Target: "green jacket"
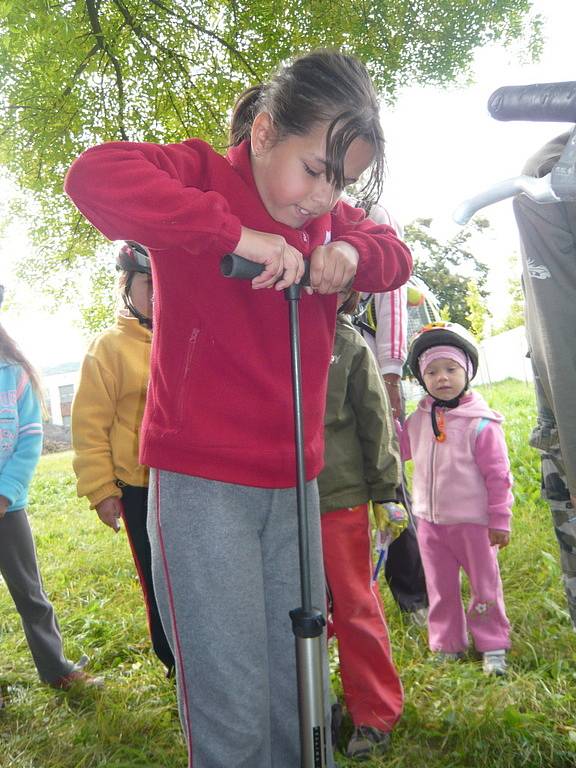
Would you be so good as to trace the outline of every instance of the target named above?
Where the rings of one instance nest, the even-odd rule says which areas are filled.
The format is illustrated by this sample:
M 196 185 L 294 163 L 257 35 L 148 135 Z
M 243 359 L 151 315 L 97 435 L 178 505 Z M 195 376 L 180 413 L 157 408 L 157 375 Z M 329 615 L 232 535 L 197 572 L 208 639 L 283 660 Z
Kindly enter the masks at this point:
M 325 425 L 325 466 L 318 478 L 321 512 L 356 506 L 369 501 L 395 500 L 397 496 L 396 488 L 400 483 L 400 461 L 397 439 L 383 382 L 373 354 L 360 334 L 352 325 L 349 316 L 340 314 L 337 322 L 334 348 L 329 371 Z

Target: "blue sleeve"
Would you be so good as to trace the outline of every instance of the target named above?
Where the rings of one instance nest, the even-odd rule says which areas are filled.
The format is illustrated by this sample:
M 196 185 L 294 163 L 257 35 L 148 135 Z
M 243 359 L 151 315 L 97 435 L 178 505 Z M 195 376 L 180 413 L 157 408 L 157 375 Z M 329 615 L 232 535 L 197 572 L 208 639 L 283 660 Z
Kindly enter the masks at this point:
M 0 495 L 4 496 L 9 499 L 11 505 L 26 500 L 29 485 L 41 454 L 42 446 L 42 423 L 40 402 L 33 389 L 31 383 L 27 381 L 17 399 L 18 423 L 18 431 L 16 435 L 13 449 L 0 471 Z

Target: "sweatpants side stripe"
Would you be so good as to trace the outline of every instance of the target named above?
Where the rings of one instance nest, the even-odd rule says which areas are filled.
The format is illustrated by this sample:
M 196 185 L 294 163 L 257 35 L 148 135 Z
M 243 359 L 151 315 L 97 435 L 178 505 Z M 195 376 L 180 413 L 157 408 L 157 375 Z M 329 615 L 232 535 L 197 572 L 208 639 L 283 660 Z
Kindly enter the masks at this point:
M 372 537 L 370 516 L 366 504 L 366 511 L 367 533 L 368 547 L 368 564 L 369 588 L 372 598 L 376 605 L 378 613 L 381 618 L 384 632 L 386 636 L 388 649 L 388 655 L 393 665 L 393 660 L 389 633 L 380 595 L 378 583 L 373 581 L 371 576 L 374 568 L 372 556 Z M 402 701 L 404 701 L 404 691 L 401 679 L 398 677 L 398 683 L 401 691 Z M 395 722 L 390 724 L 391 730 L 402 715 L 400 711 Z
M 172 626 L 172 631 L 175 647 L 175 655 L 179 667 L 181 688 L 184 701 L 189 760 L 188 764 L 188 768 L 193 768 L 192 747 L 192 737 L 191 726 L 189 718 L 189 706 L 187 686 L 182 653 L 176 617 L 173 592 L 169 573 L 168 564 L 160 522 L 160 515 L 161 511 L 160 500 L 160 471 L 156 472 L 156 511 L 157 509 L 156 521 L 158 538 L 160 545 L 168 595 L 170 615 Z

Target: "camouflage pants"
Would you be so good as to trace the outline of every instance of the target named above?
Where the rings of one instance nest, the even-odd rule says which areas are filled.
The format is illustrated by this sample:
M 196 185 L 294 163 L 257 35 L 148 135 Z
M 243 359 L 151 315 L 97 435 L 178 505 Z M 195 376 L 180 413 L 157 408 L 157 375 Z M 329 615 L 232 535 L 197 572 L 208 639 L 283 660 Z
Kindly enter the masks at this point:
M 541 452 L 542 496 L 549 503 L 555 532 L 559 545 L 562 576 L 569 612 L 574 626 L 576 629 L 576 511 L 571 502 L 564 468 L 564 464 L 560 450 L 557 427 L 552 414 L 540 401 L 538 422 L 530 438 L 530 445 Z

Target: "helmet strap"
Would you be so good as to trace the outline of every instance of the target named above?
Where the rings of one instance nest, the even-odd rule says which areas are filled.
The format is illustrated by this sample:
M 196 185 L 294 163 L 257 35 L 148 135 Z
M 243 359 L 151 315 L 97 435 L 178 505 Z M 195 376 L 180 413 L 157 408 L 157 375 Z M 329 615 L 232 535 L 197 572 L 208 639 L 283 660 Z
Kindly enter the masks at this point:
M 133 303 L 130 295 L 130 291 L 132 284 L 134 272 L 130 272 L 121 295 L 125 306 L 129 313 L 138 320 L 139 324 L 152 331 L 152 320 L 144 315 L 138 310 L 136 308 Z
M 468 389 L 469 385 L 469 380 L 468 371 L 466 368 L 465 373 L 465 384 L 461 392 L 456 397 L 449 400 L 445 400 L 434 398 L 432 403 L 431 414 L 432 426 L 435 438 L 439 442 L 443 442 L 447 439 L 444 429 L 444 414 L 440 411 L 437 417 L 436 410 L 438 408 L 452 409 L 459 406 L 462 397 Z M 421 382 L 426 392 L 433 397 L 425 385 L 422 374 Z M 471 360 L 466 350 L 464 350 L 467 360 Z

